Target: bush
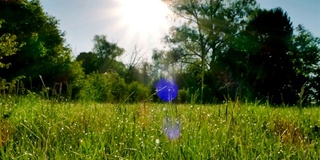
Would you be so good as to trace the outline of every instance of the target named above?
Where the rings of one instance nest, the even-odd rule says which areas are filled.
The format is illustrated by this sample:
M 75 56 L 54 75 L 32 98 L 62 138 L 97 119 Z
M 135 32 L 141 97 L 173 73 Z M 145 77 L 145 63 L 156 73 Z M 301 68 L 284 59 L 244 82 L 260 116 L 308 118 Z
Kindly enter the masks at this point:
M 189 89 L 187 89 L 187 90 L 183 88 L 184 89 L 179 90 L 178 93 L 178 100 L 177 98 L 178 102 L 179 103 L 188 103 L 188 102 L 191 98 L 189 94 Z
M 107 72 L 103 74 L 95 73 L 93 73 L 88 75 L 81 81 L 77 85 L 79 88 L 79 92 L 77 97 L 81 100 L 91 101 L 104 102 L 109 102 L 113 103 L 115 102 L 119 102 L 125 99 L 127 95 L 126 92 L 126 85 L 123 78 L 120 77 L 117 73 L 113 72 Z
M 150 88 L 136 81 L 133 82 L 128 85 L 128 95 L 130 96 L 128 100 L 128 102 L 141 102 L 145 100 L 147 100 L 148 96 L 150 96 L 151 91 Z

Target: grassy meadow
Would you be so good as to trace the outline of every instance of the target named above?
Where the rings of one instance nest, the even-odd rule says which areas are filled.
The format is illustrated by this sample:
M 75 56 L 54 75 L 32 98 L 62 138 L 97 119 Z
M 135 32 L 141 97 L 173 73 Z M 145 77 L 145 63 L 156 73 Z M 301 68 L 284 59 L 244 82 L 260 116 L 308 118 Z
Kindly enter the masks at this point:
M 248 104 L 242 104 L 231 102 L 219 105 L 198 105 L 154 104 L 150 103 L 144 104 L 113 104 L 89 102 L 66 102 L 40 99 L 37 95 L 30 94 L 25 97 L 4 96 L 0 98 L 0 159 L 305 159 L 317 159 L 320 155 L 320 107 L 313 107 L 300 109 L 296 107 L 280 107 L 276 108 L 264 105 Z

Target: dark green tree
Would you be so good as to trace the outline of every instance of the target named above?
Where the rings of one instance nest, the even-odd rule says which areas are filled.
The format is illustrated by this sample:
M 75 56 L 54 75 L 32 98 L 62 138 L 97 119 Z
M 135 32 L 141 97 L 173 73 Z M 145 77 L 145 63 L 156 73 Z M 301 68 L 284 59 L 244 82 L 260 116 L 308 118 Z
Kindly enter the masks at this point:
M 18 76 L 23 75 L 28 79 L 26 84 L 31 84 L 26 86 L 34 87 L 43 86 L 38 76 L 41 75 L 45 83 L 49 86 L 54 85 L 54 83 L 61 81 L 66 81 L 71 78 L 72 67 L 71 58 L 71 51 L 67 45 L 65 45 L 64 37 L 64 33 L 58 29 L 58 21 L 53 17 L 45 13 L 42 8 L 39 0 L 22 0 L 18 1 L 0 1 L 0 19 L 5 20 L 0 31 L 0 35 L 7 33 L 12 35 L 16 35 L 16 42 L 20 45 L 24 44 L 13 56 L 4 57 L 2 62 L 6 64 L 11 63 L 10 69 L 0 69 L 0 73 L 1 77 L 10 80 Z
M 84 70 L 85 74 L 89 74 L 93 72 L 98 70 L 99 69 L 98 64 L 99 66 L 99 60 L 96 54 L 95 54 L 91 52 L 82 52 L 76 57 L 76 61 L 82 62 L 81 63 L 81 65 Z
M 294 65 L 291 58 L 288 53 L 290 50 L 290 44 L 293 32 L 292 24 L 287 14 L 280 8 L 276 8 L 271 10 L 260 10 L 249 23 L 238 42 L 234 47 L 237 50 L 229 49 L 229 56 L 225 57 L 224 60 L 233 69 L 228 69 L 233 75 L 234 82 L 241 82 L 240 86 L 246 86 L 248 92 L 244 95 L 251 95 L 255 98 L 267 100 L 274 104 L 289 103 L 296 103 L 298 99 L 298 93 L 306 79 L 297 75 L 294 69 Z M 229 60 L 233 60 L 235 56 L 241 57 L 232 62 Z

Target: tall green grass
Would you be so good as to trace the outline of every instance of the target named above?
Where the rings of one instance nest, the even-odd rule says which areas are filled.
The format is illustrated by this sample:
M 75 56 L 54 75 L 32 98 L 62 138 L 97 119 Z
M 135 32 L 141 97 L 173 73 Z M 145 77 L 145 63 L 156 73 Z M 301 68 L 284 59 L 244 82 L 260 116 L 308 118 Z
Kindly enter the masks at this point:
M 275 108 L 268 106 L 251 104 L 227 103 L 220 105 L 186 105 L 164 104 L 124 104 L 120 105 L 114 104 L 87 102 L 59 102 L 41 99 L 36 95 L 30 94 L 25 97 L 13 97 L 5 96 L 0 98 L 0 140 L 0 159 L 137 159 L 317 159 L 320 155 L 319 143 L 320 139 L 320 108 L 305 108 L 301 110 L 295 107 L 287 108 Z M 168 118 L 180 123 L 181 135 L 175 139 L 169 139 L 165 133 L 164 126 Z

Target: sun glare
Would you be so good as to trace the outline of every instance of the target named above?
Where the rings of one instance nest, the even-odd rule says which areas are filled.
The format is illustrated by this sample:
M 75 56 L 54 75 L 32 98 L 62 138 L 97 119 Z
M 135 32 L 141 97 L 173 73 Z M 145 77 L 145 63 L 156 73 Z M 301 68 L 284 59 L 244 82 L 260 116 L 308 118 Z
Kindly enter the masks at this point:
M 167 16 L 169 16 L 170 11 L 166 5 L 160 0 L 119 0 L 118 2 L 119 6 L 116 10 L 117 17 L 119 17 L 118 21 L 117 26 L 123 29 L 124 27 L 127 32 L 125 37 L 133 39 L 147 37 L 148 41 L 154 41 L 153 37 L 159 37 L 159 34 L 166 31 L 169 25 Z

